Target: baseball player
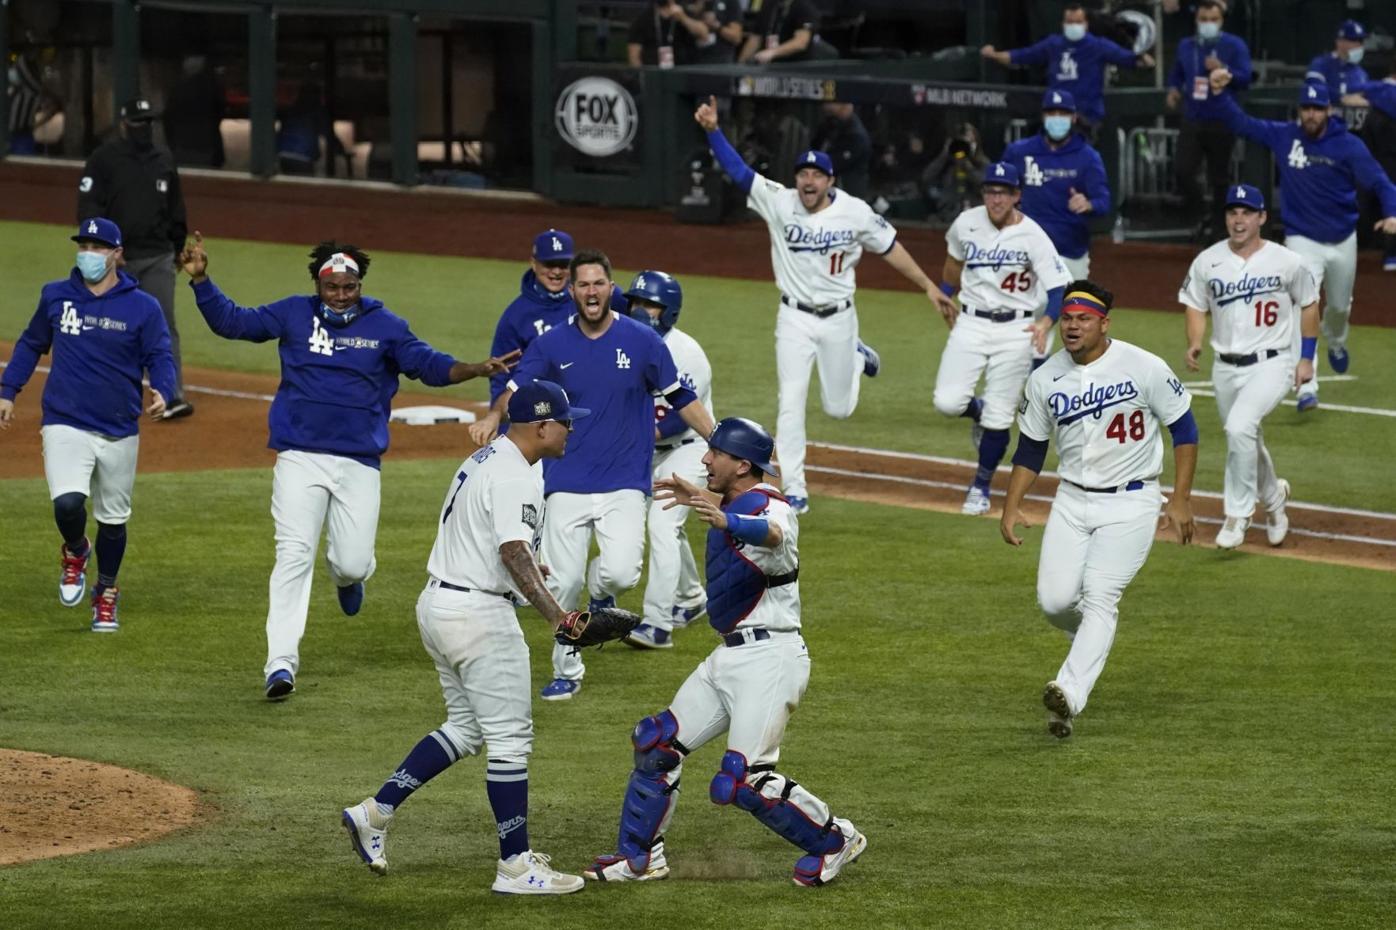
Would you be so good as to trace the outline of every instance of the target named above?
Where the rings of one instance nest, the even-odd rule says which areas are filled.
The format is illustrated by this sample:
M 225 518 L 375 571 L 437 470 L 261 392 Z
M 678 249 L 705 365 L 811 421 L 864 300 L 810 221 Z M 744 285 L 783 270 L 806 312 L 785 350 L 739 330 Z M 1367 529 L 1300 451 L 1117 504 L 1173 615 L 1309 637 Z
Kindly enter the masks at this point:
M 1388 234 L 1396 233 L 1396 189 L 1361 140 L 1349 133 L 1342 118 L 1329 115 L 1330 91 L 1325 84 L 1308 83 L 1300 90 L 1298 122 L 1260 120 L 1247 116 L 1228 94 L 1221 109 L 1222 117 L 1233 132 L 1269 147 L 1274 154 L 1284 200 L 1281 215 L 1285 231 L 1284 246 L 1301 255 L 1323 294 L 1322 327 L 1330 368 L 1341 375 L 1351 365 L 1347 344 L 1357 253 L 1358 188 L 1376 193 L 1383 217 L 1374 228 Z M 1299 387 L 1298 409 L 1302 412 L 1318 405 L 1318 381 L 1316 377 Z M 1220 90 L 1230 82 L 1230 73 L 1221 68 L 1212 74 L 1212 88 Z
M 1154 538 L 1162 499 L 1157 479 L 1163 467 L 1162 425 L 1169 430 L 1174 451 L 1175 488 L 1164 509 L 1164 520 L 1173 524 L 1183 545 L 1191 540 L 1194 528 L 1190 497 L 1197 455 L 1198 432 L 1187 392 L 1162 359 L 1135 346 L 1109 337 L 1112 294 L 1088 281 L 1072 281 L 1062 307 L 1060 328 L 1064 346 L 1029 378 L 1019 414 L 1020 439 L 1000 526 L 1002 538 L 1012 546 L 1022 546 L 1016 533 L 1022 501 L 1044 465 L 1049 437 L 1055 434 L 1061 479 L 1043 534 L 1037 581 L 1037 599 L 1049 622 L 1065 632 L 1071 645 L 1065 662 L 1043 693 L 1051 735 L 1068 738 L 1104 666 L 1115 635 L 1120 597 L 1146 559 Z
M 31 321 L 16 342 L 0 382 L 0 430 L 8 429 L 15 418 L 15 400 L 33 373 L 40 357 L 52 350 L 53 355 L 42 399 L 41 433 L 46 477 L 61 538 L 59 600 L 67 608 L 80 604 L 87 587 L 87 564 L 95 547 L 98 572 L 91 598 L 93 633 L 119 630 L 117 574 L 125 552 L 139 442 L 138 425 L 142 407 L 142 372 L 149 372 L 152 402 L 145 412 L 160 420 L 177 384 L 169 334 L 159 303 L 122 270 L 122 231 L 109 218 L 84 219 L 72 239 L 78 244 L 76 265 L 67 279 L 45 284 Z M 86 501 L 90 495 L 98 530 L 94 547 L 86 535 Z
M 1279 404 L 1291 387 L 1298 387 L 1312 378 L 1319 326 L 1318 289 L 1302 257 L 1283 246 L 1262 239 L 1260 232 L 1267 218 L 1263 196 L 1257 188 L 1245 184 L 1229 187 L 1226 208 L 1228 238 L 1206 249 L 1194 261 L 1177 299 L 1186 307 L 1187 369 L 1197 372 L 1209 314 L 1212 319 L 1213 381 L 1228 448 L 1224 482 L 1225 521 L 1215 540 L 1218 548 L 1231 549 L 1241 545 L 1259 499 L 1268 513 L 1267 538 L 1272 547 L 1280 545 L 1289 531 L 1285 505 L 1290 493 L 1289 482 L 1276 476 L 1274 464 L 1262 438 L 1261 420 Z M 1297 366 L 1293 350 L 1298 337 L 1295 324 L 1302 334 L 1301 351 Z
M 428 565 L 429 579 L 416 604 L 417 622 L 423 645 L 435 663 L 448 712 L 443 725 L 421 739 L 374 796 L 342 812 L 342 820 L 357 854 L 377 874 L 387 874 L 385 841 L 396 810 L 418 789 L 465 756 L 487 750 L 486 789 L 496 822 L 500 851 L 493 891 L 510 894 L 565 894 L 582 890 L 583 879 L 552 870 L 547 856 L 532 851 L 528 837 L 528 762 L 533 740 L 528 647 L 514 611 L 516 596 L 534 605 L 557 632 L 567 615 L 548 591 L 534 555 L 534 542 L 542 515 L 542 480 L 533 466 L 541 459 L 562 457 L 574 421 L 587 417 L 589 410 L 572 406 L 563 388 L 549 381 L 532 381 L 511 394 L 509 412 L 514 429 L 477 450 L 461 464 L 448 487 Z
M 417 338 L 403 319 L 360 290 L 370 257 L 355 246 L 324 241 L 310 252 L 309 274 L 315 286 L 314 295 L 292 296 L 255 309 L 238 306 L 207 277 L 208 257 L 198 231 L 194 243 L 179 256 L 200 311 L 212 331 L 225 338 L 257 342 L 277 341 L 281 362 L 281 382 L 269 411 L 270 447 L 278 452 L 273 479 L 272 514 L 276 529 L 276 559 L 269 585 L 265 694 L 269 700 L 282 700 L 294 693 L 299 664 L 299 645 L 306 623 L 315 554 L 322 529 L 328 522 L 327 562 L 344 614 L 354 616 L 362 607 L 365 581 L 372 575 L 380 499 L 380 460 L 389 443 L 388 416 L 401 374 L 437 387 L 505 371 L 518 353 L 476 364 L 459 362 Z
M 1305 80 L 1325 83 L 1334 99 L 1354 91 L 1368 81 L 1368 75 L 1360 65 L 1364 55 L 1364 44 L 1367 34 L 1365 27 L 1355 20 L 1347 19 L 1341 23 L 1335 36 L 1333 49 L 1317 56 L 1311 60 Z
M 624 640 L 636 648 L 671 648 L 673 628 L 687 625 L 705 613 L 705 598 L 695 560 L 684 529 L 689 507 L 665 507 L 660 500 L 651 500 L 647 514 L 650 559 L 643 608 L 644 623 Z M 626 293 L 632 318 L 655 328 L 671 351 L 681 383 L 695 394 L 712 417 L 711 385 L 713 372 L 700 343 L 676 326 L 683 303 L 682 287 L 675 278 L 661 271 L 643 271 L 635 277 Z M 705 471 L 702 460 L 705 449 L 700 437 L 682 418 L 675 416 L 667 400 L 656 398 L 653 405 L 656 418 L 653 481 L 679 474 L 692 481 L 702 480 Z
M 795 187 L 789 188 L 759 175 L 745 164 L 720 130 L 715 97 L 695 112 L 695 119 L 706 133 L 711 150 L 727 175 L 747 196 L 747 205 L 761 216 L 770 231 L 772 264 L 781 295 L 775 333 L 778 382 L 777 454 L 783 471 L 783 488 L 796 514 L 808 511 L 809 504 L 804 465 L 806 440 L 805 413 L 812 365 L 818 366 L 822 407 L 827 415 L 842 420 L 852 415 L 858 403 L 861 375 L 876 377 L 881 365 L 878 354 L 858 338 L 858 319 L 854 303 L 855 269 L 866 248 L 876 253 L 924 292 L 943 313 L 953 313 L 953 306 L 896 239 L 896 230 L 864 201 L 834 188 L 834 170 L 827 152 L 806 151 L 795 164 Z
M 706 491 L 677 475 L 656 482 L 656 496 L 672 506 L 690 506 L 709 527 L 706 557 L 709 620 L 722 642 L 680 687 L 668 708 L 639 722 L 634 729 L 635 765 L 622 804 L 617 852 L 598 857 L 582 874 L 596 881 L 646 881 L 669 875 L 663 840 L 676 806 L 684 756 L 726 732 L 726 749 L 708 794 L 716 805 L 734 804 L 804 851 L 792 874 L 798 886 L 826 885 L 863 853 L 868 840 L 849 820 L 834 816 L 826 803 L 776 769 L 785 727 L 809 684 L 810 658 L 800 632 L 798 522 L 791 506 L 765 478 L 778 475 L 771 461 L 775 443 L 761 426 L 747 419 L 725 418 L 708 438 Z
M 548 330 L 531 343 L 507 387 L 484 417 L 470 427 L 471 437 L 481 444 L 489 441 L 505 418 L 510 393 L 538 377 L 560 383 L 571 397 L 596 413 L 579 425 L 566 458 L 544 464 L 547 511 L 542 534 L 542 557 L 551 570 L 549 585 L 560 605 L 574 611 L 584 584 L 589 590 L 589 610 L 614 605 L 615 597 L 638 583 L 643 563 L 645 505 L 650 486 L 656 429 L 653 397 L 664 396 L 684 422 L 704 436 L 712 429 L 712 418 L 695 393 L 681 383 L 670 349 L 654 328 L 613 310 L 608 304 L 613 290 L 610 260 L 598 250 L 578 250 L 570 265 L 571 287 L 578 310 L 567 324 Z M 578 692 L 586 669 L 577 649 L 558 644 L 553 651 L 554 678 L 541 692 L 545 700 L 568 700 Z M 594 533 L 601 554 L 588 566 L 589 545 Z
M 948 297 L 960 290 L 961 311 L 944 315 L 951 332 L 942 354 L 934 388 L 933 404 L 943 416 L 971 418 L 971 438 L 978 451 L 978 467 L 961 509 L 964 514 L 979 515 L 989 512 L 991 480 L 1008 447 L 1014 410 L 1032 366 L 1033 351 L 1043 352 L 1060 309 L 1064 288 L 1070 279 L 1049 237 L 1037 223 L 1018 209 L 1021 193 L 1019 171 L 1012 163 L 998 162 L 986 168 L 982 189 L 984 205 L 967 210 L 955 220 L 946 236 L 947 250 L 942 285 Z M 985 383 L 982 397 L 974 394 L 981 375 Z

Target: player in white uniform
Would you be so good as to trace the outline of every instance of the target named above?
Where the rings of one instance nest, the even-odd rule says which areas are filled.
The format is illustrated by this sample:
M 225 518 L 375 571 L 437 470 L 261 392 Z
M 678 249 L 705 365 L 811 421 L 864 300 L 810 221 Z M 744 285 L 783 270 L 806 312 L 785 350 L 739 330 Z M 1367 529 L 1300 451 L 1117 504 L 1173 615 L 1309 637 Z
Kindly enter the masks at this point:
M 486 789 L 496 822 L 501 852 L 492 891 L 511 894 L 566 894 L 583 888 L 582 879 L 550 869 L 548 857 L 530 850 L 527 831 L 528 791 L 527 761 L 532 749 L 529 650 L 514 612 L 519 598 L 532 604 L 556 630 L 568 616 L 548 591 L 534 554 L 543 505 L 543 478 L 533 466 L 541 459 L 562 457 L 573 421 L 590 412 L 571 405 L 564 389 L 552 382 L 534 381 L 520 387 L 507 402 L 512 429 L 475 452 L 461 464 L 447 491 L 428 564 L 429 580 L 417 603 L 417 621 L 423 644 L 435 663 L 447 709 L 447 722 L 421 739 L 374 796 L 342 812 L 342 821 L 360 858 L 377 874 L 386 874 L 385 840 L 396 810 L 415 790 L 465 756 L 487 751 Z
M 876 376 L 880 368 L 879 354 L 860 341 L 855 303 L 855 269 L 866 248 L 876 253 L 925 293 L 944 314 L 954 312 L 952 304 L 896 239 L 896 230 L 863 200 L 833 188 L 834 170 L 830 157 L 822 151 L 808 151 L 796 162 L 794 189 L 755 174 L 720 132 L 715 101 L 711 98 L 695 114 L 721 167 L 748 196 L 747 204 L 764 219 L 770 232 L 772 264 L 781 296 L 775 333 L 779 390 L 776 446 L 786 495 L 797 514 L 808 511 L 808 493 L 804 468 L 806 437 L 805 414 L 812 365 L 818 366 L 823 411 L 838 420 L 850 417 L 858 405 L 861 375 Z
M 778 474 L 770 462 L 775 443 L 763 428 L 748 419 L 728 418 L 720 421 L 708 439 L 706 491 L 676 475 L 656 483 L 655 495 L 673 506 L 690 506 L 709 527 L 706 558 L 709 620 L 722 642 L 683 683 L 667 710 L 641 720 L 634 729 L 635 764 L 622 805 L 617 852 L 598 857 L 582 874 L 599 882 L 660 880 L 669 874 L 662 837 L 674 813 L 684 756 L 726 732 L 728 748 L 708 789 L 715 804 L 734 804 L 806 852 L 794 866 L 794 882 L 807 886 L 826 884 L 865 850 L 867 840 L 849 820 L 833 816 L 828 805 L 795 781 L 775 771 L 786 723 L 806 690 L 811 664 L 800 630 L 798 523 L 791 506 L 764 477 Z
M 1014 527 L 1022 522 L 1020 505 L 1044 464 L 1049 436 L 1056 434 L 1061 479 L 1042 538 L 1036 597 L 1049 622 L 1065 632 L 1072 645 L 1057 675 L 1044 689 L 1049 732 L 1060 739 L 1071 735 L 1073 718 L 1082 712 L 1113 644 L 1121 595 L 1145 561 L 1154 539 L 1162 498 L 1157 480 L 1163 465 L 1162 425 L 1169 429 L 1174 450 L 1175 487 L 1163 513 L 1186 545 L 1195 529 L 1189 500 L 1197 456 L 1197 426 L 1190 409 L 1190 395 L 1161 358 L 1108 336 L 1113 295 L 1087 281 L 1071 282 L 1060 313 L 1063 347 L 1029 378 L 1019 417 L 1020 439 L 1000 526 L 1003 539 L 1014 547 L 1023 544 Z
M 1225 219 L 1229 238 L 1206 248 L 1194 261 L 1177 299 L 1186 307 L 1187 368 L 1197 371 L 1209 313 L 1212 318 L 1213 382 L 1228 449 L 1224 483 L 1224 523 L 1216 538 L 1217 548 L 1232 549 L 1242 544 L 1258 500 L 1268 514 L 1267 539 L 1273 547 L 1283 543 L 1289 528 L 1285 505 L 1290 493 L 1289 482 L 1276 476 L 1274 464 L 1262 438 L 1261 420 L 1282 401 L 1291 387 L 1296 388 L 1313 378 L 1320 319 L 1318 287 L 1304 257 L 1282 245 L 1260 238 L 1267 215 L 1262 193 L 1250 184 L 1229 187 Z M 1302 333 L 1301 357 L 1296 365 L 1294 348 Z
M 947 254 L 943 275 L 947 296 L 960 287 L 961 310 L 945 314 L 951 332 L 942 354 L 934 388 L 933 405 L 943 416 L 971 418 L 971 438 L 978 451 L 978 467 L 961 511 L 975 516 L 989 512 L 991 480 L 1008 447 L 1014 410 L 1032 366 L 1034 349 L 1043 352 L 1060 308 L 1063 290 L 1070 278 L 1051 241 L 1039 225 L 1018 209 L 1022 191 L 1017 167 L 1001 161 L 986 167 L 982 188 L 984 204 L 961 213 L 946 234 Z M 982 397 L 974 392 L 982 375 L 985 384 Z
M 673 648 L 672 631 L 677 627 L 686 626 L 705 612 L 705 594 L 684 528 L 690 507 L 665 507 L 661 501 L 651 499 L 647 515 L 650 557 L 643 612 L 644 622 L 624 639 L 633 647 L 654 649 Z M 676 326 L 684 301 L 679 281 L 661 271 L 643 271 L 637 275 L 626 292 L 631 317 L 654 327 L 670 350 L 681 384 L 696 394 L 700 403 L 712 417 L 711 366 L 699 342 Z M 654 481 L 678 474 L 691 481 L 703 481 L 706 471 L 702 461 L 706 448 L 700 436 L 676 413 L 665 398 L 655 397 Z

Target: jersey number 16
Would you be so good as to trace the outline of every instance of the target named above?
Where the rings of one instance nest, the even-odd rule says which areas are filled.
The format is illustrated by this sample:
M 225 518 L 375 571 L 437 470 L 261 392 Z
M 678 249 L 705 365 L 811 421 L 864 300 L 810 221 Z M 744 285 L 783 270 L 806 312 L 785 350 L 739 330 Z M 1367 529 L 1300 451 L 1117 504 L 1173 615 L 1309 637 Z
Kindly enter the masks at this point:
M 1277 322 L 1279 305 L 1277 301 L 1257 301 L 1255 305 L 1255 323 L 1256 327 L 1272 326 Z

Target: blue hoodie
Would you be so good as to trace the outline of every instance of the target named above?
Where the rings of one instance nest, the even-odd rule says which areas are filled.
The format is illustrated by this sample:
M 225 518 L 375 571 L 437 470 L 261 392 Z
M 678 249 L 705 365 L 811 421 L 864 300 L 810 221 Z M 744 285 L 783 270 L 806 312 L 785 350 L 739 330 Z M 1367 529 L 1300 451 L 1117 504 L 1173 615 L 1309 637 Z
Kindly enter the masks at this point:
M 1349 92 L 1361 93 L 1368 101 L 1371 106 L 1392 119 L 1396 119 L 1396 80 L 1387 79 L 1382 81 L 1368 82 L 1356 88 L 1349 88 Z
M 278 340 L 282 378 L 269 412 L 270 448 L 280 451 L 291 450 L 338 455 L 377 468 L 389 442 L 388 421 L 392 397 L 398 392 L 400 373 L 434 387 L 446 386 L 455 359 L 436 350 L 413 335 L 407 323 L 370 296 L 360 297 L 360 314 L 344 325 L 326 324 L 320 314 L 320 298 L 310 295 L 289 297 L 255 309 L 239 307 L 209 280 L 191 284 L 198 307 L 212 331 L 226 338 L 257 342 Z
M 1105 113 L 1103 91 L 1106 65 L 1111 64 L 1121 67 L 1138 67 L 1138 57 L 1133 51 L 1111 40 L 1088 33 L 1081 39 L 1073 42 L 1060 33 L 1054 33 L 1030 46 L 1009 51 L 1010 63 L 1017 66 L 1033 65 L 1047 67 L 1047 88 L 1068 91 L 1073 95 L 1082 116 L 1094 123 L 1101 122 Z
M 1109 212 L 1113 202 L 1102 159 L 1096 150 L 1079 134 L 1073 133 L 1054 150 L 1043 133 L 1013 142 L 1005 151 L 1003 160 L 1017 166 L 1022 182 L 1021 210 L 1043 228 L 1061 256 L 1074 259 L 1084 256 L 1089 251 L 1090 221 Z M 1067 207 L 1073 188 L 1091 201 L 1092 213 L 1074 214 Z
M 1329 52 L 1315 57 L 1310 63 L 1305 77 L 1305 81 L 1317 81 L 1325 83 L 1329 89 L 1335 105 L 1341 95 L 1358 92 L 1359 85 L 1367 83 L 1369 79 L 1365 70 L 1359 65 L 1338 58 L 1335 53 Z
M 1192 35 L 1181 41 L 1167 83 L 1169 87 L 1182 93 L 1184 117 L 1192 121 L 1214 121 L 1222 119 L 1221 108 L 1223 99 L 1232 100 L 1235 93 L 1246 89 L 1252 80 L 1253 72 L 1249 51 L 1242 38 L 1223 31 L 1216 40 L 1204 40 Z M 1207 84 L 1210 74 L 1205 63 L 1209 56 L 1216 56 L 1232 75 L 1231 83 L 1219 93 L 1214 93 Z M 1200 94 L 1203 99 L 1196 99 L 1195 94 Z
M 42 425 L 64 425 L 117 439 L 137 434 L 143 399 L 142 373 L 148 371 L 152 387 L 168 400 L 175 395 L 175 377 L 169 333 L 159 303 L 124 272 L 118 272 L 118 283 L 98 297 L 92 293 L 75 267 L 67 279 L 45 284 L 33 318 L 16 343 L 11 359 L 0 380 L 0 397 L 13 401 L 31 377 L 40 357 L 53 349 L 51 368 L 42 398 Z
M 1348 132 L 1344 120 L 1330 116 L 1325 132 L 1316 140 L 1310 138 L 1296 121 L 1266 121 L 1247 116 L 1231 96 L 1223 99 L 1222 120 L 1232 132 L 1271 148 L 1280 179 L 1281 215 L 1286 235 L 1296 235 L 1332 245 L 1343 241 L 1355 232 L 1359 213 L 1356 192 L 1359 187 L 1377 194 L 1385 217 L 1396 216 L 1396 189 L 1362 141 Z

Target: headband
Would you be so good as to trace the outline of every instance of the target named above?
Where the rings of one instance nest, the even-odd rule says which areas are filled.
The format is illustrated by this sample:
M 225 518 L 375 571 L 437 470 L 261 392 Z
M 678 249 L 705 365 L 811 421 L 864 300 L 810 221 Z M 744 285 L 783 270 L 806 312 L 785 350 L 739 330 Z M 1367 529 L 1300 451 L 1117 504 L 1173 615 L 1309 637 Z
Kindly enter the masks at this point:
M 1106 317 L 1109 309 L 1104 303 L 1096 297 L 1084 291 L 1073 291 L 1066 296 L 1061 309 L 1065 312 L 1072 309 L 1085 310 L 1096 314 L 1102 317 Z
M 360 268 L 353 258 L 342 252 L 335 252 L 321 266 L 318 272 L 318 277 L 323 278 L 331 274 L 342 272 L 347 272 L 360 276 Z

